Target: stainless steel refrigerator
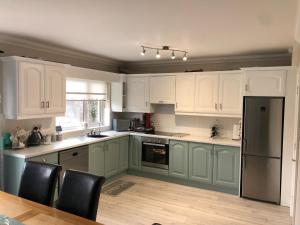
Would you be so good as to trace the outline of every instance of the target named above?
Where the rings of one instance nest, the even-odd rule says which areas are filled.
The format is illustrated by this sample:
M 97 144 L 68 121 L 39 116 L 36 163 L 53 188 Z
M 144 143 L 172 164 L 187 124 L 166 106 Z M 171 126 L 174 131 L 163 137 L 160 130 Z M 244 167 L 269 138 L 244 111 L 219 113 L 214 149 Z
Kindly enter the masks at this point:
M 280 204 L 281 180 L 281 175 L 283 135 L 284 102 L 284 98 L 278 97 L 245 97 L 244 102 L 243 127 L 242 160 L 242 171 L 241 196 L 243 197 Z

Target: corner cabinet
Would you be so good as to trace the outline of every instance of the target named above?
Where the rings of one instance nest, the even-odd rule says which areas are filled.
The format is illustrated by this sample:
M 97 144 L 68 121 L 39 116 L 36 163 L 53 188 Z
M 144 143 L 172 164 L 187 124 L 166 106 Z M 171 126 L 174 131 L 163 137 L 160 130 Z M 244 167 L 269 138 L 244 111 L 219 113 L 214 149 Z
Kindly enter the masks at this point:
M 227 188 L 234 188 L 238 189 L 239 185 L 240 169 L 240 148 L 227 146 L 215 145 L 214 148 L 214 159 L 213 184 L 216 185 Z
M 33 118 L 50 117 L 54 115 L 63 115 L 65 112 L 65 90 L 66 86 L 65 75 L 66 72 L 65 65 L 20 57 L 1 57 L 2 64 L 3 86 L 3 110 L 6 119 L 22 119 Z
M 245 79 L 244 96 L 285 96 L 285 90 L 286 82 L 287 70 L 282 69 L 262 68 L 255 68 L 251 69 L 244 69 Z
M 139 136 L 130 136 L 129 151 L 129 169 L 136 170 L 141 170 L 142 151 L 142 144 L 141 137 Z
M 188 142 L 176 141 L 170 141 L 169 150 L 169 176 L 177 178 L 186 179 L 188 178 Z
M 195 181 L 199 182 L 212 184 L 213 172 L 213 145 L 209 144 L 194 143 L 190 143 L 189 146 L 189 179 Z
M 123 137 L 122 137 L 118 140 L 120 141 L 119 154 L 119 171 L 122 172 L 127 170 L 128 169 L 129 153 L 129 137 L 127 136 Z
M 147 76 L 142 76 L 128 75 L 126 85 L 127 83 L 127 111 L 130 112 L 141 112 L 145 113 L 150 112 L 149 91 L 149 77 Z

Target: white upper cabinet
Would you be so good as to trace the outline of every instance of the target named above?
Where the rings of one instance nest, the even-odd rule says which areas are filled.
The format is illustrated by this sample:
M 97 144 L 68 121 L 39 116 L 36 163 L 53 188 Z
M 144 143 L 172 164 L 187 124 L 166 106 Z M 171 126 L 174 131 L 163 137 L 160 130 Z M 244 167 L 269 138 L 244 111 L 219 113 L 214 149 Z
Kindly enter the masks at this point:
M 127 103 L 126 105 L 127 97 L 126 82 L 125 75 L 121 75 L 121 81 L 117 82 L 112 82 L 111 85 L 111 106 L 112 112 L 126 112 L 127 108 Z
M 176 106 L 175 108 L 176 112 L 192 112 L 194 111 L 195 93 L 195 75 L 191 75 L 185 74 L 187 75 L 182 74 L 184 75 L 177 75 L 176 78 Z
M 65 112 L 65 100 L 66 96 L 65 91 L 65 66 L 61 64 L 19 57 L 1 57 L 2 63 L 3 87 L 3 108 L 4 116 L 8 119 L 22 119 L 46 117 L 57 115 L 63 115 Z
M 19 102 L 18 106 L 19 110 L 19 115 L 32 115 L 43 114 L 45 109 L 44 107 L 45 105 L 44 87 L 45 77 L 44 65 L 40 64 L 25 62 L 19 62 L 19 75 L 17 80 L 19 84 L 18 86 L 15 84 L 11 84 L 10 87 L 18 87 L 19 85 L 18 96 Z M 4 96 L 4 102 L 5 98 L 9 98 L 9 96 Z M 13 98 L 11 101 L 15 101 Z
M 243 81 L 241 72 L 228 72 L 221 74 L 220 73 L 219 82 L 219 104 L 218 109 L 220 113 L 233 114 L 242 114 L 242 99 L 243 101 L 242 94 L 242 83 Z
M 46 65 L 45 68 L 45 104 L 46 112 L 49 113 L 64 113 L 66 108 L 66 104 L 65 97 L 64 97 L 66 92 L 66 88 L 65 67 L 61 66 L 54 66 Z
M 153 76 L 149 78 L 150 80 L 150 103 L 163 104 L 175 104 L 175 76 L 169 76 L 165 75 L 163 76 Z
M 216 113 L 218 110 L 218 89 L 219 75 L 214 73 L 201 73 L 201 75 L 197 75 L 196 78 L 195 98 L 194 111 L 198 113 Z
M 266 69 L 262 69 L 256 68 L 258 69 L 245 69 L 244 72 L 245 76 L 245 80 L 244 95 L 247 96 L 285 96 L 285 92 L 286 74 L 287 74 L 286 70 L 273 69 L 273 70 L 270 68 Z
M 145 76 L 136 76 L 128 75 L 127 78 L 127 111 L 132 112 L 150 112 L 149 93 L 149 77 Z

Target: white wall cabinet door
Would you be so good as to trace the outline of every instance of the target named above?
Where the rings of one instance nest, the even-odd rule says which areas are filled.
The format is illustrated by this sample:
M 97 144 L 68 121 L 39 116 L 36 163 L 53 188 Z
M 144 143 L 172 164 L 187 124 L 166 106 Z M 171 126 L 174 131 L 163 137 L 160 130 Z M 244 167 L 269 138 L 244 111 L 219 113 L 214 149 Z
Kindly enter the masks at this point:
M 194 111 L 195 93 L 195 75 L 177 75 L 176 78 L 176 106 L 175 110 L 178 112 L 192 112 Z
M 65 97 L 66 95 L 66 83 L 65 72 L 65 68 L 61 66 L 52 66 L 46 65 L 45 68 L 45 104 L 46 112 L 49 113 L 65 113 L 66 107 Z
M 152 76 L 154 77 L 150 77 L 150 103 L 167 104 L 175 104 L 175 76 Z
M 245 90 L 244 95 L 247 96 L 285 96 L 286 71 L 284 70 L 246 70 L 245 73 Z
M 19 67 L 19 92 L 18 96 L 19 100 L 18 107 L 19 105 L 18 114 L 21 115 L 36 115 L 45 113 L 44 92 L 44 78 L 45 76 L 44 65 L 40 64 L 25 62 L 20 62 Z
M 218 112 L 218 91 L 219 87 L 218 86 L 219 76 L 218 74 L 210 73 L 205 74 L 205 73 L 200 74 L 202 75 L 196 75 L 196 79 L 195 100 L 195 112 L 200 113 L 214 113 Z
M 219 113 L 230 114 L 242 114 L 242 98 L 243 100 L 242 93 L 242 74 L 240 73 L 226 73 L 222 74 L 222 72 L 219 77 Z
M 127 111 L 130 112 L 150 112 L 149 93 L 149 78 L 144 76 L 144 77 L 140 76 L 136 77 L 136 76 L 132 77 L 128 76 L 127 81 Z

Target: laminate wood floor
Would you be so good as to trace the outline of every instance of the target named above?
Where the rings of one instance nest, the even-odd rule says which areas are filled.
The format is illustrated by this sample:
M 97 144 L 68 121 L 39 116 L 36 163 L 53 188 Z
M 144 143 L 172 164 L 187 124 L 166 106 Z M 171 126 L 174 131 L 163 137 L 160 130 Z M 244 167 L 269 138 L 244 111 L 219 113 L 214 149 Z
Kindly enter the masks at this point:
M 151 225 L 154 223 L 159 223 L 163 225 L 183 225 L 181 224 L 190 225 L 292 225 L 289 215 L 289 208 L 244 199 L 237 196 L 184 186 L 152 179 L 128 175 L 119 179 L 135 182 L 137 184 L 115 197 L 101 193 L 100 204 L 97 221 L 107 225 Z

